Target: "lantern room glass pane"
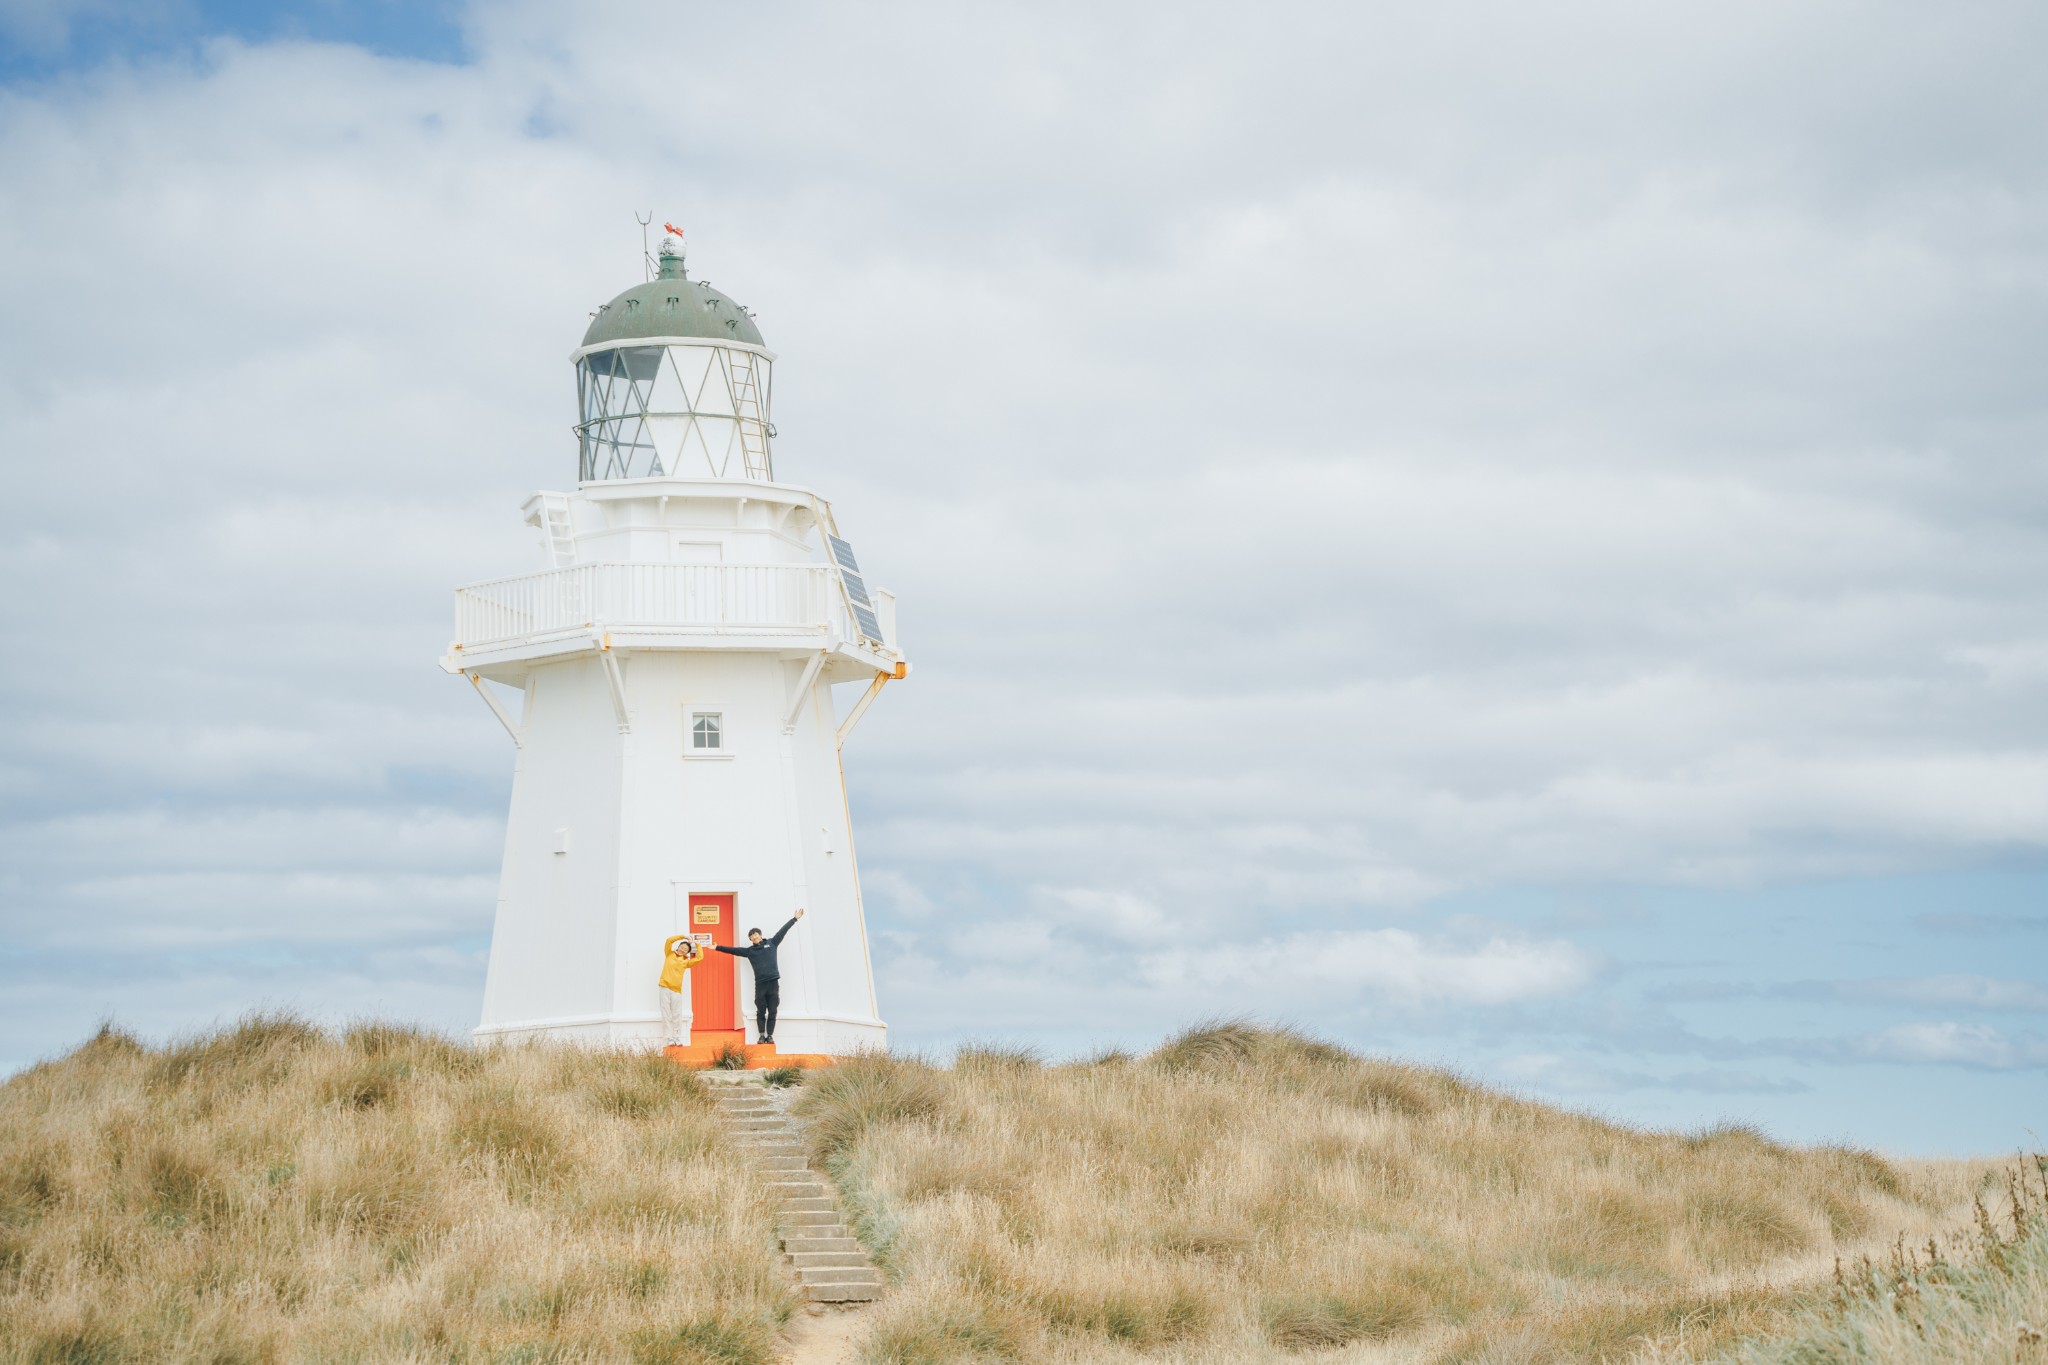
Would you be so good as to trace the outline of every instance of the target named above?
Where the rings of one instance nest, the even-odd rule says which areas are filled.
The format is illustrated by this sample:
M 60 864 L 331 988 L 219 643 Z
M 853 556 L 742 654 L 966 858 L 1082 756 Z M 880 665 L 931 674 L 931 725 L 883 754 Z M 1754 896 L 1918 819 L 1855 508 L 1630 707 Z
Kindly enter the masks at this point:
M 580 357 L 577 363 L 579 466 L 582 481 L 634 479 L 680 474 L 687 470 L 720 478 L 738 474 L 754 478 L 773 478 L 766 407 L 769 364 L 764 358 L 719 347 L 618 346 Z

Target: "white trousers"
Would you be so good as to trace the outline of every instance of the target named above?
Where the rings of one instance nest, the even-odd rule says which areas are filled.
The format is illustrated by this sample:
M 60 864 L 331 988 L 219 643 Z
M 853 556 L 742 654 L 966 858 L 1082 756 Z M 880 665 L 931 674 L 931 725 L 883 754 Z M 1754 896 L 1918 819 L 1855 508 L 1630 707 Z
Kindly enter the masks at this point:
M 658 987 L 659 1006 L 665 1039 L 671 1045 L 689 1045 L 692 1020 L 692 1013 L 688 999 L 680 992 Z

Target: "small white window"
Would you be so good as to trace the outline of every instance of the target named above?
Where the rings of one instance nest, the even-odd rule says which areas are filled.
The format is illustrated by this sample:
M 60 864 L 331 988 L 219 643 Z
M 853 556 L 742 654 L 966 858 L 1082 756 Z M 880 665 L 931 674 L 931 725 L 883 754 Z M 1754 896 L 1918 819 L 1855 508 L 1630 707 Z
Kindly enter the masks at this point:
M 735 757 L 734 743 L 735 737 L 727 725 L 728 709 L 715 698 L 693 704 L 686 704 L 682 710 L 681 743 L 681 756 L 684 760 L 729 761 Z

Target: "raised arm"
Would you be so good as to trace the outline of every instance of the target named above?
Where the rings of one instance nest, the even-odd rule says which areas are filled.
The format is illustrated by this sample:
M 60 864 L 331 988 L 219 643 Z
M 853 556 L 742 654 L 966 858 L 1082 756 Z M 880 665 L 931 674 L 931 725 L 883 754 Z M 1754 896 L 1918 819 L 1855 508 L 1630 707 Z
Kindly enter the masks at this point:
M 772 946 L 779 946 L 786 935 L 795 924 L 801 913 L 799 911 L 799 916 L 793 917 L 782 926 L 768 942 Z

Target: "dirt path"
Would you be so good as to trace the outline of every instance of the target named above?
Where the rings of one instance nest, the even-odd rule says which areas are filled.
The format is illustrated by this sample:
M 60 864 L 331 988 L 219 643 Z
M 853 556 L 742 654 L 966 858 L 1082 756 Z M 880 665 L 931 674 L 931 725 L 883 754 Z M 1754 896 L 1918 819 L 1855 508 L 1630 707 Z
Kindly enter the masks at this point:
M 821 1312 L 800 1312 L 790 1321 L 787 1333 L 787 1365 L 855 1365 L 856 1359 L 852 1348 L 867 1315 L 864 1306 L 826 1309 Z

